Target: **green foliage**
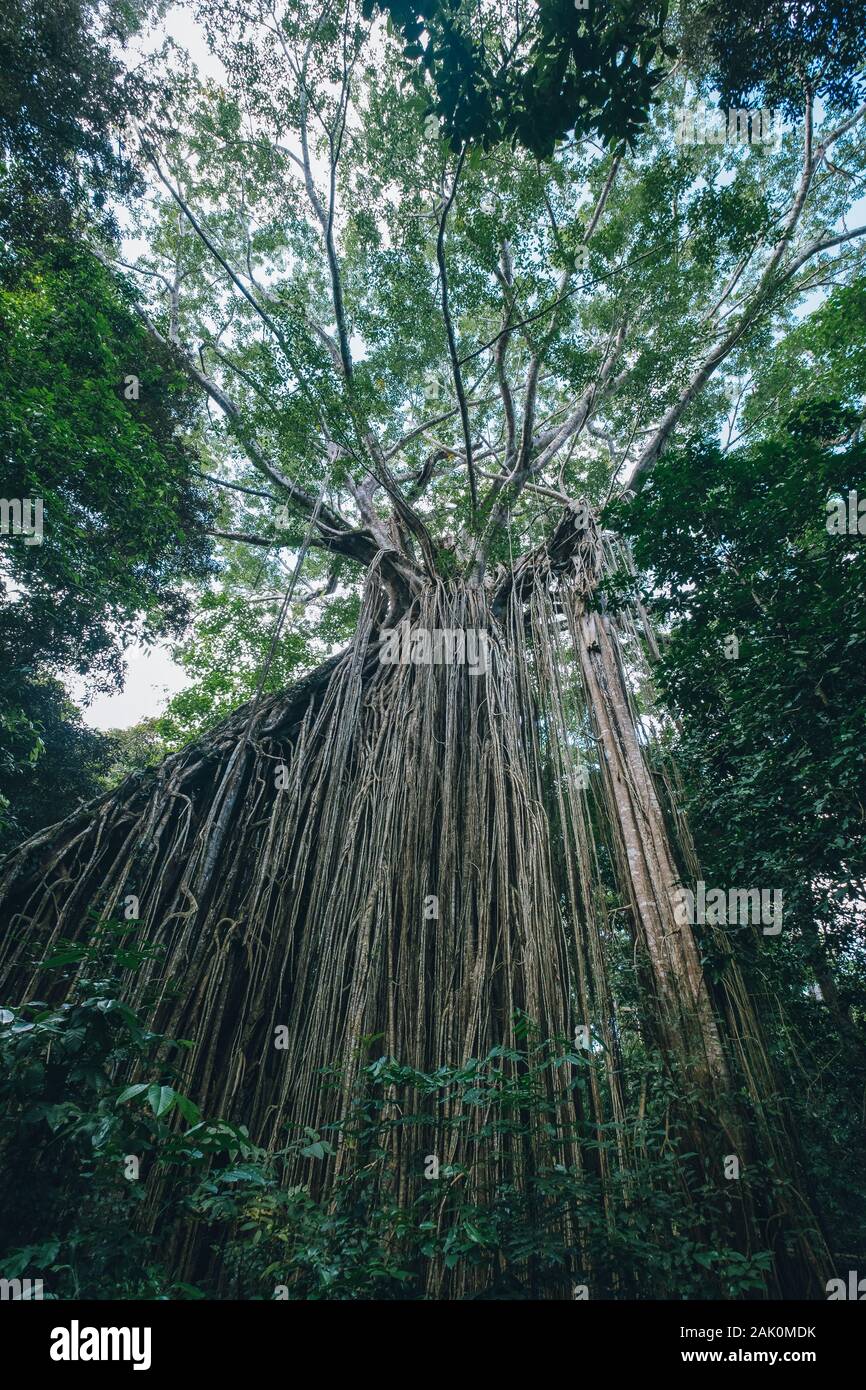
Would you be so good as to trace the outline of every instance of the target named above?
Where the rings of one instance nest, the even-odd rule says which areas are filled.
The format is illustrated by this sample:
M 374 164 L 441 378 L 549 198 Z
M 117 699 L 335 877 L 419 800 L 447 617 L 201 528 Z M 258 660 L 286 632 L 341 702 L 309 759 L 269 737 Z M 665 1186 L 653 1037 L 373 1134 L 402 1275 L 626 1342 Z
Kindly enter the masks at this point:
M 100 782 L 103 789 L 113 788 L 131 773 L 157 766 L 165 757 L 169 750 L 159 732 L 156 718 L 145 718 L 129 728 L 112 730 L 103 736 L 105 741 L 105 754 L 100 771 Z
M 168 353 L 155 347 L 130 306 L 122 285 L 89 252 L 57 243 L 42 259 L 30 261 L 0 295 L 3 346 L 0 352 L 0 449 L 5 497 L 44 499 L 42 544 L 25 545 L 18 535 L 0 537 L 5 575 L 20 590 L 13 603 L 8 596 L 0 611 L 0 639 L 5 663 L 69 665 L 83 673 L 117 676 L 123 642 L 183 628 L 189 612 L 181 581 L 209 574 L 208 506 L 193 474 L 195 457 L 185 437 L 195 426 L 197 400 Z
M 122 683 L 124 647 L 133 640 L 152 641 L 185 628 L 191 607 L 186 582 L 206 579 L 212 570 L 208 529 L 213 514 L 194 475 L 197 456 L 189 442 L 197 421 L 197 399 L 168 352 L 155 347 L 130 306 L 126 288 L 87 251 L 54 240 L 36 257 L 4 257 L 5 284 L 0 289 L 0 451 L 4 498 L 42 500 L 42 543 L 30 543 L 10 532 L 0 536 L 0 714 L 7 737 L 0 779 L 0 802 L 14 801 L 12 816 L 4 815 L 3 846 L 59 818 L 96 793 L 107 748 L 97 735 L 85 730 L 53 674 L 72 669 L 103 690 Z
M 3 1154 L 7 1200 L 0 1226 L 2 1245 L 1 1272 L 11 1278 L 21 1271 L 46 1280 L 48 1297 L 100 1297 L 114 1287 L 121 1297 L 153 1297 L 168 1290 L 151 1261 L 148 1238 L 136 1232 L 135 1212 L 143 1197 L 142 1185 L 124 1178 L 125 1155 L 137 1155 L 145 1166 L 158 1152 L 162 1162 L 183 1161 L 182 1138 L 175 1137 L 165 1116 L 186 1097 L 176 1097 L 170 1083 L 172 1069 L 161 1063 L 158 1099 L 134 1111 L 121 1104 L 123 1088 L 115 1079 L 116 1069 L 137 1062 L 157 1068 L 153 1058 L 165 1041 L 147 1030 L 118 998 L 112 981 L 97 969 L 86 972 L 73 999 L 55 1007 L 40 1002 L 0 1011 L 0 1053 L 3 1065 L 0 1086 L 0 1150 Z M 81 963 L 81 954 L 59 949 L 54 970 Z M 110 959 L 135 961 L 136 953 L 128 946 L 108 953 Z M 122 940 L 130 924 L 112 924 L 104 930 Z M 86 963 L 98 967 L 97 953 L 94 949 Z M 161 1097 L 171 1090 L 172 1105 Z M 42 977 L 50 986 L 50 972 Z
M 617 1174 L 605 1207 L 596 1166 L 577 1170 L 564 1164 L 561 1099 L 586 1085 L 589 1060 L 566 1045 L 536 1040 L 526 1025 L 517 1049 L 494 1048 L 488 1056 L 426 1074 L 383 1056 L 363 1066 L 345 1119 L 322 1134 L 307 1130 L 270 1155 L 255 1145 L 244 1128 L 204 1118 L 175 1080 L 184 1048 L 153 1032 L 120 999 L 118 971 L 137 968 L 148 951 L 135 945 L 135 924 L 107 922 L 94 929 L 87 947 L 60 944 L 40 976 L 49 991 L 53 971 L 79 973 L 73 996 L 59 1006 L 39 1002 L 0 1010 L 0 1147 L 8 1180 L 0 1231 L 0 1275 L 45 1278 L 47 1297 L 226 1297 L 319 1300 L 424 1299 L 430 1272 L 445 1270 L 458 1282 L 462 1270 L 482 1270 L 487 1299 L 568 1296 L 591 1267 L 592 1297 L 736 1297 L 762 1288 L 769 1252 L 740 1256 L 721 1239 L 726 1214 L 718 1189 L 689 1177 L 688 1155 L 652 1107 L 641 1122 L 646 1161 L 630 1170 L 619 1169 L 616 1125 L 602 1135 L 581 1135 L 587 1154 L 605 1155 Z M 222 1266 L 193 1286 L 173 1283 L 169 1251 L 190 1221 L 211 1231 Z M 413 1204 L 400 1203 L 391 1142 L 400 1132 L 423 1173 L 431 1153 L 444 1156 Z M 148 1236 L 141 1214 L 149 1183 L 168 1172 L 172 1180 L 156 1232 Z M 354 1156 L 326 1200 L 317 1197 L 318 1173 L 341 1144 Z M 501 1178 L 492 1190 L 479 1190 L 472 1173 L 491 1147 L 502 1154 Z M 289 1189 L 281 1182 L 281 1163 L 294 1151 L 309 1160 L 309 1181 Z M 445 1161 L 449 1134 L 471 1133 L 470 1159 L 461 1166 Z M 517 1175 L 514 1141 L 533 1142 L 535 1160 Z M 125 1176 L 130 1154 L 140 1161 L 140 1179 Z M 321 1083 L 337 1085 L 334 1072 Z
M 861 6 L 846 0 L 755 0 L 687 0 L 680 6 L 685 60 L 699 71 L 710 70 L 724 104 L 735 106 L 762 104 L 785 109 L 793 118 L 801 116 L 807 86 L 823 101 L 835 107 L 854 109 L 865 92 L 863 54 L 866 43 L 866 15 Z
M 866 1072 L 863 1038 L 866 965 L 863 954 L 863 904 L 866 897 L 866 772 L 861 754 L 866 714 L 866 548 L 862 534 L 828 534 L 828 500 L 866 492 L 866 454 L 846 409 L 809 400 L 761 440 L 726 453 L 700 440 L 661 459 L 647 488 L 631 504 L 612 509 L 610 518 L 630 535 L 639 569 L 647 575 L 643 598 L 667 629 L 656 674 L 677 726 L 672 749 L 685 777 L 685 800 L 706 884 L 773 887 L 783 891 L 783 930 L 779 939 L 757 938 L 749 926 L 727 928 L 753 990 L 777 1021 L 770 1035 L 818 1192 L 834 1232 L 835 1248 L 849 1249 L 851 1230 L 866 1220 L 866 1193 L 859 1175 L 864 1132 L 860 1100 Z M 739 654 L 728 659 L 725 644 L 734 636 Z
M 863 667 L 866 555 L 861 536 L 828 534 L 828 501 L 866 484 L 866 451 L 859 441 L 835 448 L 828 442 L 844 434 L 851 418 L 836 407 L 810 404 L 788 418 L 787 431 L 730 453 L 700 442 L 659 462 L 650 486 L 616 515 L 632 538 L 637 564 L 652 577 L 651 604 L 672 626 L 659 670 L 664 690 L 689 731 L 681 748 L 702 789 L 694 810 L 715 864 L 725 866 L 732 883 L 783 883 L 838 932 L 841 922 L 857 918 L 852 906 L 866 875 L 862 810 L 866 793 L 866 772 L 858 753 L 866 708 L 866 672 Z M 738 638 L 739 656 L 726 660 L 725 639 Z
M 0 7 L 0 50 L 4 54 L 0 81 L 0 227 L 18 243 L 33 245 L 84 201 L 101 210 L 110 194 L 129 191 L 138 179 L 115 134 L 141 96 L 140 83 L 123 67 L 118 50 L 135 32 L 152 4 L 147 0 L 2 0 Z
M 84 725 L 78 710 L 59 681 L 47 675 L 28 678 L 13 670 L 0 678 L 0 852 L 44 826 L 60 820 L 101 791 L 111 751 L 109 739 Z
M 453 148 L 476 144 L 486 149 L 505 139 L 546 157 L 566 134 L 598 134 L 607 143 L 632 142 L 643 125 L 662 70 L 655 62 L 661 41 L 667 4 L 648 5 L 641 0 L 624 0 L 616 5 L 595 4 L 579 10 L 572 0 L 544 0 L 538 5 L 509 9 L 495 4 L 467 7 L 452 0 L 365 0 L 363 9 L 368 18 L 377 7 L 386 10 L 405 38 L 404 56 L 415 65 L 414 81 L 420 93 L 435 92 L 434 109 Z
M 200 595 L 190 635 L 173 653 L 187 675 L 187 685 L 170 699 L 164 712 L 154 720 L 154 730 L 167 749 L 179 748 L 225 718 L 256 693 L 265 664 L 271 658 L 262 693 L 268 694 L 285 688 L 324 658 L 332 647 L 345 644 L 354 629 L 359 603 L 357 593 L 324 597 L 315 608 L 309 607 L 302 588 L 287 613 L 282 635 L 270 652 L 288 580 L 285 566 L 269 555 L 265 559 L 240 547 L 228 547 L 217 583 Z M 324 578 L 328 567 L 314 557 L 305 568 L 309 579 Z
M 751 435 L 758 431 L 767 434 L 784 427 L 785 419 L 793 409 L 833 401 L 853 412 L 852 425 L 858 419 L 862 403 L 866 398 L 866 279 L 857 277 L 847 284 L 835 286 L 822 304 L 781 338 L 775 345 L 765 370 L 743 413 L 743 426 Z

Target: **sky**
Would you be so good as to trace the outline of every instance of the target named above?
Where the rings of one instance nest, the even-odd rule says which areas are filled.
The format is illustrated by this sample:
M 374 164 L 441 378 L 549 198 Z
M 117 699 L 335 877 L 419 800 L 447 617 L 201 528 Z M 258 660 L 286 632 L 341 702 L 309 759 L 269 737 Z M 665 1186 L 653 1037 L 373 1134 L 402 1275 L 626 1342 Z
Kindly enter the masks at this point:
M 102 730 L 129 728 L 146 717 L 151 717 L 161 712 L 167 700 L 187 683 L 186 674 L 173 659 L 168 645 L 160 644 L 151 648 L 135 645 L 129 648 L 126 654 L 127 675 L 123 691 L 108 695 L 97 695 L 89 705 L 82 703 L 86 698 L 86 688 L 83 680 L 67 679 L 66 684 L 72 697 L 81 709 L 83 722 L 91 727 Z

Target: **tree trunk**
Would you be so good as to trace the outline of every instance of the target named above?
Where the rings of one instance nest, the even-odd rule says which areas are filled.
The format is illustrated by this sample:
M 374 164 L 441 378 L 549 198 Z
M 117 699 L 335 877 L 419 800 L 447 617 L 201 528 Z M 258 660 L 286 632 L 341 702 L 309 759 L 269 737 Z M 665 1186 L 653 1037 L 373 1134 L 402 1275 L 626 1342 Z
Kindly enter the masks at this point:
M 760 1137 L 747 1141 L 734 1093 L 745 1052 L 742 1032 L 723 1040 L 691 930 L 674 920 L 675 856 L 629 703 L 615 626 L 587 606 L 598 579 L 598 535 L 580 543 L 568 569 L 539 566 L 496 602 L 487 588 L 437 582 L 418 595 L 406 618 L 417 631 L 485 634 L 485 670 L 463 663 L 382 663 L 381 594 L 371 583 L 350 650 L 292 690 L 236 715 L 217 732 L 16 850 L 0 872 L 0 901 L 11 925 L 0 947 L 0 998 L 46 997 L 45 977 L 33 967 L 65 937 L 86 941 L 94 918 L 116 916 L 126 895 L 137 896 L 146 941 L 160 953 L 130 977 L 125 997 L 171 1037 L 193 1037 L 182 1085 L 207 1114 L 246 1124 L 254 1141 L 273 1147 L 285 1144 L 285 1126 L 320 1128 L 345 1114 L 372 1037 L 377 1051 L 428 1072 L 519 1043 L 515 1020 L 528 1014 L 544 1038 L 572 1039 L 586 1025 L 604 1042 L 603 1058 L 590 1062 L 589 1114 L 573 1096 L 567 1120 L 574 1135 L 558 1161 L 611 1174 L 607 1147 L 589 1155 L 575 1136 L 588 1122 L 598 1140 L 616 1122 L 621 1162 L 628 1159 L 618 1033 L 606 958 L 609 929 L 587 790 L 569 774 L 581 727 L 595 728 L 617 890 L 629 909 L 640 968 L 652 983 L 654 1036 L 724 1134 L 712 1157 L 760 1148 Z M 825 1258 L 818 1237 L 792 1235 L 797 1254 L 788 1257 L 780 1238 L 771 1289 L 815 1293 Z M 402 1202 L 418 1191 L 430 1138 L 396 1138 L 393 1151 Z M 739 1233 L 745 1251 L 761 1248 L 772 1223 L 809 1220 L 803 1197 L 800 1210 L 757 1214 L 743 1202 Z M 301 1159 L 286 1180 L 326 1187 L 354 1158 L 344 1144 L 323 1164 Z M 431 1276 L 433 1292 L 458 1294 L 470 1287 L 460 1274 Z M 472 1137 L 450 1132 L 440 1161 L 460 1159 Z M 501 1172 L 502 1153 L 473 1178 L 480 1194 Z M 336 1067 L 340 1085 L 325 1087 L 321 1070 Z M 517 1149 L 506 1157 L 519 1169 L 527 1157 Z M 563 623 L 571 634 L 571 652 L 561 650 Z

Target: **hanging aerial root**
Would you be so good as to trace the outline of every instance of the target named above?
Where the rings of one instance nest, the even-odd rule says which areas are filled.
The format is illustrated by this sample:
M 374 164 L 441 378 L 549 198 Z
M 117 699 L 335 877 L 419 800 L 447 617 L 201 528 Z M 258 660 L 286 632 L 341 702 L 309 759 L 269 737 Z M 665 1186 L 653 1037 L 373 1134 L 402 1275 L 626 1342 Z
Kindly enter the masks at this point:
M 64 939 L 81 940 L 137 898 L 142 937 L 153 952 L 126 982 L 124 997 L 167 1036 L 195 1038 L 181 1083 L 204 1111 L 246 1125 L 254 1141 L 276 1150 L 293 1134 L 337 1123 L 351 1105 L 370 1047 L 424 1073 L 520 1045 L 519 1020 L 530 1018 L 541 1037 L 567 1040 L 587 1081 L 556 1101 L 563 1136 L 555 1161 L 600 1177 L 603 1195 L 638 1156 L 627 1127 L 623 1034 L 609 975 L 614 933 L 629 929 L 654 1004 L 656 1040 L 667 1056 L 680 1058 L 704 1098 L 730 1095 L 750 1044 L 745 1031 L 724 1042 L 691 932 L 674 921 L 677 860 L 634 717 L 615 624 L 592 606 L 605 559 L 601 536 L 567 517 L 551 552 L 500 589 L 436 581 L 416 596 L 397 635 L 382 633 L 381 589 L 371 577 L 352 645 L 302 686 L 238 714 L 206 739 L 19 848 L 0 872 L 0 905 L 10 925 L 0 945 L 0 988 L 4 999 L 46 998 L 50 988 L 38 965 Z M 548 1141 L 540 1128 L 534 1158 L 507 1132 L 479 1163 L 480 1109 L 469 1126 L 448 1128 L 443 1163 L 459 1163 L 472 1151 L 470 1195 L 481 1199 L 542 1154 Z M 398 1200 L 407 1205 L 421 1188 L 426 1152 L 396 1125 L 390 1139 Z M 285 1181 L 327 1187 L 356 1160 L 347 1143 L 335 1143 L 333 1154 L 314 1165 L 299 1155 Z M 473 1274 L 434 1272 L 430 1291 L 471 1291 Z M 581 1230 L 572 1211 L 562 1216 L 564 1232 L 580 1250 Z M 722 1129 L 736 1130 L 737 1107 L 724 1101 Z M 623 907 L 615 928 L 608 912 L 614 897 Z M 193 1241 L 184 1251 L 189 1268 L 198 1256 Z M 55 985 L 55 998 L 75 984 L 68 978 Z

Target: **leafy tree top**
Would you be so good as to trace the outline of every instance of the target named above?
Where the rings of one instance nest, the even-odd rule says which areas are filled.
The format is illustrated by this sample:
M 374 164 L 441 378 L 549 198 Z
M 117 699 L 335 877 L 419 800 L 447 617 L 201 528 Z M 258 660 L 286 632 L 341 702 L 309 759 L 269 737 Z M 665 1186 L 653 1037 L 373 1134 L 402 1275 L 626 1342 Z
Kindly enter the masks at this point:
M 420 94 L 432 94 L 431 104 L 447 140 L 457 151 L 467 142 L 488 148 L 505 139 L 543 158 L 551 154 L 557 142 L 573 131 L 576 136 L 596 134 L 607 144 L 622 140 L 632 145 L 647 118 L 652 94 L 664 75 L 663 59 L 674 51 L 662 42 L 667 0 L 649 4 L 642 0 L 587 0 L 586 4 L 563 0 L 510 4 L 500 2 L 465 5 L 456 0 L 363 0 L 363 12 L 369 20 L 377 9 L 386 11 L 405 40 L 404 57 L 416 61 L 412 83 Z
M 592 122 L 561 137 L 548 127 L 543 160 L 507 122 L 495 91 L 474 139 L 448 138 L 438 76 L 409 56 L 399 22 L 449 24 L 480 46 L 471 62 L 494 62 L 498 39 L 487 10 L 468 5 L 369 18 L 357 0 L 217 0 L 191 6 L 222 76 L 207 81 L 174 42 L 153 56 L 143 79 L 158 96 L 138 123 L 136 153 L 149 195 L 133 209 L 131 231 L 139 251 L 127 262 L 106 242 L 96 249 L 126 277 L 151 341 L 172 356 L 209 405 L 204 435 L 226 566 L 188 651 L 200 714 L 242 696 L 261 663 L 299 545 L 310 540 L 291 624 L 296 661 L 306 665 L 346 631 L 361 574 L 374 564 L 395 614 L 428 578 L 464 576 L 503 595 L 519 565 L 554 535 L 565 508 L 639 486 L 682 425 L 715 433 L 732 410 L 745 421 L 771 393 L 773 345 L 814 288 L 856 286 L 865 228 L 842 221 L 864 180 L 863 110 L 818 103 L 808 81 L 777 145 L 683 144 L 679 111 L 694 100 L 694 80 L 719 83 L 718 55 L 669 58 L 693 12 L 676 5 L 635 71 L 656 73 L 638 136 L 618 127 L 607 146 Z M 599 4 L 598 13 L 537 7 L 505 81 L 511 82 L 552 14 L 577 37 L 635 12 Z

